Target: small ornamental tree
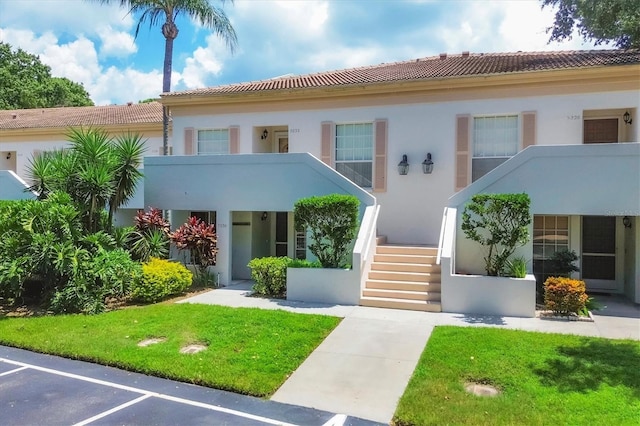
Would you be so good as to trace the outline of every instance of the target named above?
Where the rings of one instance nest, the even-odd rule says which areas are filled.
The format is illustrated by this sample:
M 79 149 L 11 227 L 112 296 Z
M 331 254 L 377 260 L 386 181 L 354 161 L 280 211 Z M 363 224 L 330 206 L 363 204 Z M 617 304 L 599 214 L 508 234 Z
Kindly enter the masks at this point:
M 215 232 L 215 228 L 213 224 L 208 224 L 196 217 L 190 217 L 186 222 L 170 235 L 170 240 L 175 244 L 177 249 L 182 250 L 190 250 L 193 263 L 198 267 L 200 277 L 207 276 L 207 267 L 216 265 L 217 247 L 217 236 Z
M 149 261 L 151 257 L 165 259 L 169 253 L 169 242 L 170 226 L 168 221 L 163 218 L 161 209 L 152 208 L 147 212 L 139 209 L 134 219 L 135 228 L 130 237 L 131 247 L 131 251 L 135 258 L 144 262 Z
M 357 197 L 350 195 L 330 194 L 332 195 L 310 197 L 298 200 L 294 207 L 294 220 L 298 231 L 309 231 L 311 242 L 308 249 L 313 253 L 324 268 L 338 268 L 343 266 L 347 263 L 346 259 L 349 252 L 349 247 L 356 235 L 358 227 L 358 219 L 359 201 Z
M 488 251 L 484 258 L 486 271 L 489 276 L 502 276 L 509 257 L 515 252 L 516 248 L 525 244 L 529 238 L 528 227 L 531 222 L 531 216 L 529 211 L 530 199 L 527 194 L 478 194 L 473 196 L 470 203 L 465 206 L 462 217 L 462 230 L 468 238 L 481 244 Z

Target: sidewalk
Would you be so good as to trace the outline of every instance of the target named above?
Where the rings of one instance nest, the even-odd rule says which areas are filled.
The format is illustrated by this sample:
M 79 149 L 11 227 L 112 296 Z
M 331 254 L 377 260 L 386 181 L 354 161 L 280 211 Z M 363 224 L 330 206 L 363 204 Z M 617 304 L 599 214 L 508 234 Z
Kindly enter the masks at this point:
M 292 375 L 273 396 L 271 400 L 356 416 L 375 421 L 388 423 L 392 417 L 398 401 L 410 378 L 433 328 L 438 325 L 483 326 L 610 338 L 628 338 L 640 340 L 640 306 L 620 303 L 613 297 L 600 302 L 608 307 L 594 317 L 594 322 L 584 322 L 489 316 L 421 312 L 353 306 L 334 306 L 249 297 L 252 282 L 242 282 L 235 285 L 198 295 L 181 302 L 217 304 L 236 307 L 256 307 L 266 309 L 283 309 L 288 311 L 338 316 L 345 318 L 338 326 Z

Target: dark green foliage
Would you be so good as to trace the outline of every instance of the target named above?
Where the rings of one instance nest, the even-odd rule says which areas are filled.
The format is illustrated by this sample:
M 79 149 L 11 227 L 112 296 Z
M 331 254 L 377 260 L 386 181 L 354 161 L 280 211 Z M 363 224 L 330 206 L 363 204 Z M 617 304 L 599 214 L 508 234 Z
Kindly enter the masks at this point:
M 117 242 L 111 235 L 101 232 L 83 235 L 79 214 L 67 193 L 51 193 L 47 199 L 42 201 L 28 200 L 0 202 L 0 297 L 16 301 L 27 295 L 45 304 L 55 312 L 74 312 L 95 313 L 104 309 L 106 299 L 110 297 L 125 297 L 131 282 L 136 280 L 140 272 L 139 265 L 131 260 L 128 252 L 116 248 Z
M 499 276 L 503 275 L 507 261 L 517 247 L 525 244 L 529 238 L 528 227 L 531 222 L 531 216 L 529 212 L 530 200 L 528 194 L 476 194 L 465 207 L 462 216 L 462 230 L 469 239 L 477 242 L 484 246 L 488 253 L 484 257 L 486 273 L 490 276 Z
M 351 195 L 331 194 L 332 195 L 310 197 L 298 200 L 294 207 L 295 223 L 298 230 L 310 231 L 310 240 L 309 249 L 316 257 L 324 268 L 335 268 L 344 267 L 349 261 L 348 257 L 350 245 L 355 237 L 358 229 L 358 219 L 359 201 L 357 197 Z
M 253 290 L 256 294 L 275 297 L 284 297 L 286 294 L 286 286 L 287 268 L 293 260 L 287 257 L 265 257 L 263 258 L 256 258 L 251 260 L 248 265 L 251 270 L 251 276 L 254 282 Z
M 593 40 L 596 45 L 613 42 L 617 48 L 640 48 L 640 3 L 636 0 L 542 0 L 542 7 L 557 7 L 553 26 L 546 31 L 551 31 L 550 41 L 562 41 L 566 39 L 571 39 L 573 30 L 577 28 L 579 34 L 586 40 Z
M 30 189 L 36 191 L 39 199 L 45 199 L 52 191 L 62 191 L 69 194 L 80 212 L 81 221 L 85 230 L 90 233 L 103 229 L 110 230 L 116 210 L 126 203 L 134 194 L 137 183 L 142 177 L 140 170 L 145 142 L 140 135 L 128 133 L 113 139 L 102 129 L 93 129 L 71 128 L 67 136 L 71 144 L 71 149 L 59 151 L 47 152 L 31 160 L 27 173 L 32 185 Z
M 571 273 L 579 271 L 579 269 L 574 264 L 579 258 L 574 250 L 563 249 L 553 253 L 553 254 L 546 263 L 545 269 L 547 274 L 557 276 L 569 277 Z
M 20 49 L 13 51 L 9 44 L 0 42 L 0 109 L 6 110 L 71 106 L 92 106 L 93 103 L 83 86 L 65 78 L 52 77 L 50 67 L 42 63 L 38 56 L 30 54 Z
M 129 238 L 131 252 L 135 259 L 146 262 L 152 257 L 164 259 L 169 255 L 169 244 L 170 226 L 167 220 L 163 218 L 162 213 L 159 209 L 151 208 L 149 212 L 139 210 L 134 219 L 135 226 L 134 230 L 130 233 Z
M 322 268 L 322 266 L 320 262 L 316 260 L 317 261 L 311 261 L 304 259 L 292 259 L 289 265 L 287 266 L 290 268 Z
M 152 258 L 142 266 L 142 279 L 135 281 L 132 286 L 131 291 L 131 299 L 146 302 L 155 302 L 163 299 L 171 295 L 180 294 L 190 287 L 192 283 L 192 274 L 186 267 L 179 263 L 161 259 Z

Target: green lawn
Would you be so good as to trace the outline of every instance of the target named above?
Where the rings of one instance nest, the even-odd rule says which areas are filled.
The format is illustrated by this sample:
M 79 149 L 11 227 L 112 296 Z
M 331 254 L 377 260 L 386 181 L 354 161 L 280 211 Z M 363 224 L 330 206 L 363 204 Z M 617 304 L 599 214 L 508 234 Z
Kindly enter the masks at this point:
M 94 316 L 75 315 L 20 318 L 0 318 L 0 344 L 104 364 L 144 373 L 257 396 L 267 396 L 273 393 L 334 328 L 340 322 L 340 318 L 316 315 L 297 314 L 279 311 L 190 304 L 159 305 L 124 309 Z M 188 355 L 179 353 L 180 347 L 193 343 L 203 343 L 209 346 L 204 352 Z M 165 337 L 166 342 L 138 348 L 138 341 L 153 337 Z
M 401 425 L 640 425 L 640 342 L 626 340 L 612 340 L 487 328 L 463 328 L 446 326 L 435 329 L 423 353 L 409 385 L 401 399 L 394 417 L 395 424 Z M 493 398 L 473 396 L 463 389 L 466 380 L 490 383 L 501 389 L 502 394 Z

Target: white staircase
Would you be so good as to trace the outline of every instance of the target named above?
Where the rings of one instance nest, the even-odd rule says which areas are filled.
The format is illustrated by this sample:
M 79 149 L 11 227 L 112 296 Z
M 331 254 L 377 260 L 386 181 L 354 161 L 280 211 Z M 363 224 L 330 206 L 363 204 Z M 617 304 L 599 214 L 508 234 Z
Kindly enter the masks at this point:
M 422 246 L 383 245 L 379 243 L 359 305 L 365 306 L 400 309 L 436 312 L 441 312 L 440 293 L 440 265 L 436 265 L 437 248 Z

